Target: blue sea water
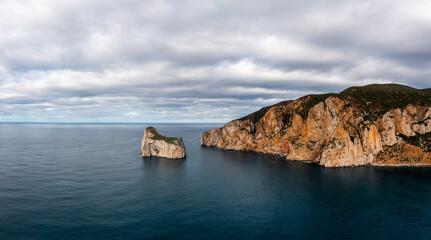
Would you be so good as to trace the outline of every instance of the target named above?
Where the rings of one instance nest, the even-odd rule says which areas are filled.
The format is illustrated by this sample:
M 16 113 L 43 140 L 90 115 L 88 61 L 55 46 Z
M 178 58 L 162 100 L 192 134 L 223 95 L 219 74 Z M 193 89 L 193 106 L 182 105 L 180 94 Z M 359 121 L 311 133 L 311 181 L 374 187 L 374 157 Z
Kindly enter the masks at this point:
M 431 168 L 380 168 L 376 167 L 324 168 L 314 164 L 286 161 L 276 156 L 245 152 L 224 151 L 219 149 L 199 146 L 200 133 L 221 124 L 153 124 L 161 132 L 171 136 L 182 136 L 187 148 L 187 158 L 183 160 L 171 160 L 160 158 L 141 159 L 139 150 L 145 124 L 7 124 L 0 124 L 0 239 L 431 239 Z

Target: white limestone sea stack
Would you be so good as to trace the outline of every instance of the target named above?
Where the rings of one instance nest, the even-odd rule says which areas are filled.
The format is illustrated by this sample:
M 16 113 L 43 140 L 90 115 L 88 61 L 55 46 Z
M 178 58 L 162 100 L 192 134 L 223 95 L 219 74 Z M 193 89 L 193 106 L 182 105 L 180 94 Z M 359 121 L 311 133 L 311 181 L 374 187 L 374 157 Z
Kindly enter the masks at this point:
M 154 127 L 147 127 L 144 132 L 144 135 L 142 140 L 141 149 L 141 153 L 142 157 L 149 157 L 153 156 L 174 159 L 184 158 L 186 155 L 186 151 L 185 146 L 181 137 L 168 137 L 159 133 Z

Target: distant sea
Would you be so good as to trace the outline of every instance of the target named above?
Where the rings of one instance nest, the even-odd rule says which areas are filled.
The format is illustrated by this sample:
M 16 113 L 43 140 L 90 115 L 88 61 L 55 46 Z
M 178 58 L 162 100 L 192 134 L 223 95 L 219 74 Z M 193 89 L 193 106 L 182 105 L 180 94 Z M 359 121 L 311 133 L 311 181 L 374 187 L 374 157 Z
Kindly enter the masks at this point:
M 183 160 L 171 160 L 160 158 L 140 158 L 140 146 L 143 133 L 148 124 L 19 124 L 1 123 L 0 128 L 0 239 L 275 239 L 431 239 L 431 168 L 384 168 L 374 167 L 324 168 L 315 164 L 287 161 L 277 156 L 245 152 L 228 151 L 200 146 L 200 133 L 222 124 L 152 124 L 161 132 L 171 136 L 182 136 L 187 148 L 187 158 Z

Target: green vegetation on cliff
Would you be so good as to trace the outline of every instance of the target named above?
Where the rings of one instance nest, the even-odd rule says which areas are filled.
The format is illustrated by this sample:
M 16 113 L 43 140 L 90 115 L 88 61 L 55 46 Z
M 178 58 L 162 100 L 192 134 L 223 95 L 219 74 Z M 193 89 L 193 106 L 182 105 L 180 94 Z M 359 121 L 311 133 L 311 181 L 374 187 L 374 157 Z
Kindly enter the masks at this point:
M 241 118 L 237 120 L 246 121 L 244 120 L 249 120 L 253 123 L 256 124 L 266 113 L 272 106 L 267 106 L 269 107 L 264 107 L 257 111 Z
M 329 97 L 331 96 L 335 96 L 338 94 L 328 93 L 329 94 L 324 94 L 308 95 L 301 98 L 305 100 L 298 110 L 300 110 L 298 112 L 301 116 L 303 119 L 307 118 L 309 110 L 314 106 L 319 103 L 325 100 Z
M 431 133 L 426 133 L 426 134 L 411 136 L 413 137 L 409 137 L 402 135 L 400 135 L 406 143 L 407 143 L 414 146 L 419 147 L 425 152 L 431 152 Z
M 155 135 L 150 139 L 157 140 L 161 140 L 167 142 L 167 143 L 176 144 L 177 137 L 169 137 L 162 135 L 153 127 L 147 127 L 147 131 L 148 130 Z
M 360 87 L 351 87 L 337 94 L 333 93 L 309 95 L 299 98 L 304 100 L 297 113 L 303 118 L 307 118 L 309 110 L 314 106 L 319 103 L 326 100 L 328 97 L 333 96 L 351 101 L 359 110 L 365 112 L 365 120 L 373 121 L 390 110 L 396 108 L 403 108 L 410 104 L 418 106 L 427 106 L 431 105 L 431 88 L 425 89 L 416 89 L 408 86 L 397 84 L 373 84 Z M 264 107 L 257 111 L 248 115 L 238 119 L 239 120 L 249 120 L 255 124 L 265 115 L 268 110 L 274 106 L 279 106 L 286 105 L 292 102 L 292 100 L 284 101 L 270 106 Z
M 410 104 L 418 106 L 427 106 L 431 105 L 431 93 L 430 89 L 425 89 L 421 90 L 406 86 L 397 84 L 372 84 L 361 87 L 351 87 L 341 92 L 338 96 L 346 98 L 354 103 L 359 109 L 364 111 L 368 114 L 365 120 L 369 120 L 373 121 L 390 110 L 396 108 L 403 108 Z

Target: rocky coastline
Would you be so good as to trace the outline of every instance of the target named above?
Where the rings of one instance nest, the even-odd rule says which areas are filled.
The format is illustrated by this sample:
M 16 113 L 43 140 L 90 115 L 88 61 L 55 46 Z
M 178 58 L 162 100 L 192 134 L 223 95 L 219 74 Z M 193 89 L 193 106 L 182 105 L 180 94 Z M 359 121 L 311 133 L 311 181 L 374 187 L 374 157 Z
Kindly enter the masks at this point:
M 262 109 L 245 117 L 231 121 L 221 128 L 213 129 L 201 134 L 201 145 L 218 147 L 222 149 L 252 151 L 282 155 L 290 160 L 314 162 L 326 167 L 342 167 L 368 165 L 377 166 L 431 166 L 431 89 L 416 89 L 406 86 L 394 84 L 374 84 L 362 87 L 351 87 L 340 93 L 334 94 L 308 95 L 295 100 L 285 101 Z

